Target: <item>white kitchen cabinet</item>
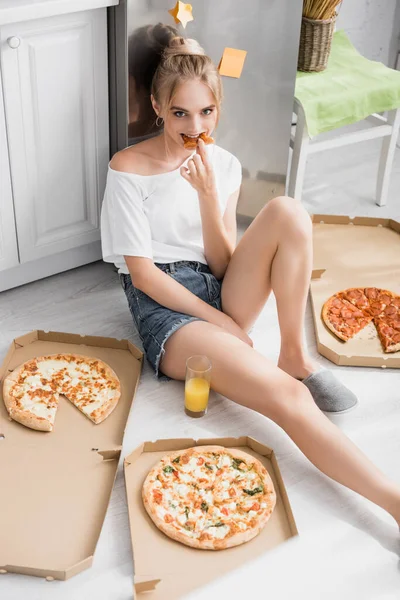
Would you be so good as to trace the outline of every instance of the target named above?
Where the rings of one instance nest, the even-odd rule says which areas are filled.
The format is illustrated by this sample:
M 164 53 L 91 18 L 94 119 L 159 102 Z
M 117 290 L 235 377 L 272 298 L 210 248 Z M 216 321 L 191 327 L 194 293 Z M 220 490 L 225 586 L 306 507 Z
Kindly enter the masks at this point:
M 0 118 L 1 174 L 1 190 L 0 291 L 24 283 L 96 260 L 101 259 L 99 216 L 109 157 L 107 42 L 107 8 L 92 10 L 0 25 L 0 46 L 1 70 L 7 138 Z M 11 175 L 11 187 L 7 177 L 8 170 Z
M 6 134 L 5 119 L 3 107 L 3 98 L 1 80 L 0 81 L 0 270 L 4 269 L 8 269 L 19 264 L 13 201 L 8 156 L 8 151 Z

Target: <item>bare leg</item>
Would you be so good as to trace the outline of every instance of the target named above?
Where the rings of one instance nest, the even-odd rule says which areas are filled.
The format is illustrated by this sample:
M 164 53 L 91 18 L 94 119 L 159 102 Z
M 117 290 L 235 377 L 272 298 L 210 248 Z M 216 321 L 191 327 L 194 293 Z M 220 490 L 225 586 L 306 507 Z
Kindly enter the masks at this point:
M 312 225 L 310 217 L 300 202 L 292 198 L 278 197 L 269 202 L 260 212 L 244 234 L 233 255 L 224 278 L 222 289 L 222 309 L 247 331 L 257 318 L 272 288 L 276 297 L 281 337 L 281 346 L 278 366 L 295 378 L 303 378 L 316 370 L 317 366 L 311 359 L 304 348 L 303 337 L 304 317 L 312 267 Z
M 390 513 L 400 525 L 400 487 L 390 481 L 316 406 L 307 388 L 273 364 L 251 347 L 213 324 L 197 321 L 183 326 L 170 337 L 165 346 L 166 351 L 162 359 L 161 370 L 174 379 L 183 380 L 185 376 L 185 363 L 188 356 L 195 354 L 205 354 L 211 359 L 213 367 L 212 378 L 212 388 L 237 403 L 252 409 L 270 418 L 283 428 L 300 449 L 315 466 L 331 478 L 364 496 Z

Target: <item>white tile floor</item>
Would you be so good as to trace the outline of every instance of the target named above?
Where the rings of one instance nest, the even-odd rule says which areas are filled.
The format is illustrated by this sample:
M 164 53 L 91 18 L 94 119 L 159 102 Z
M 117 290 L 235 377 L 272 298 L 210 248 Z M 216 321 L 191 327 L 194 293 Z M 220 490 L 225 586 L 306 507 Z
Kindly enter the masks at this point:
M 196 422 L 184 416 L 181 405 L 182 383 L 158 384 L 146 363 L 125 434 L 123 456 L 143 441 L 166 437 L 197 437 L 250 435 L 275 448 L 301 537 L 261 557 L 238 572 L 196 591 L 189 598 L 213 600 L 243 598 L 249 595 L 248 580 L 254 581 L 250 592 L 265 588 L 276 599 L 394 600 L 400 598 L 400 537 L 390 517 L 371 503 L 331 481 L 315 469 L 277 426 L 263 417 L 233 404 L 227 399 L 214 396 L 207 417 Z M 14 337 L 36 328 L 129 338 L 138 343 L 124 296 L 112 266 L 96 263 L 0 294 L 0 361 Z M 122 469 L 121 465 L 96 553 L 93 567 L 68 581 L 49 583 L 37 578 L 13 575 L 0 576 L 0 597 L 6 600 L 82 600 L 88 598 L 99 600 L 127 600 L 132 594 L 133 572 Z M 304 202 L 309 212 L 392 217 L 400 220 L 400 150 L 396 154 L 388 205 L 381 209 L 373 203 L 379 142 L 371 141 L 337 150 L 332 150 L 310 157 L 305 181 Z M 334 369 L 343 382 L 354 390 L 360 398 L 359 407 L 351 413 L 330 418 L 385 472 L 400 483 L 400 371 L 348 367 L 340 368 L 319 357 L 321 363 Z M 252 333 L 256 349 L 275 360 L 278 352 L 279 340 L 275 303 L 272 297 L 265 307 Z M 310 308 L 308 306 L 305 326 L 306 336 L 312 356 L 317 356 Z

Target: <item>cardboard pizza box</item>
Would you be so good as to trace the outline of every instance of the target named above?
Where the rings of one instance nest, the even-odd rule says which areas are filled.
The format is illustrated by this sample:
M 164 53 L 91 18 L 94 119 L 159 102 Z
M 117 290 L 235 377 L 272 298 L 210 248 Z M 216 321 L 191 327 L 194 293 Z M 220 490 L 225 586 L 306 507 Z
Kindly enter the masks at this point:
M 338 365 L 346 365 L 387 368 L 400 368 L 400 352 L 384 353 L 375 328 L 372 322 L 348 342 L 341 341 L 326 327 L 321 317 L 321 313 L 324 302 L 334 293 L 350 287 L 380 287 L 400 294 L 400 223 L 391 219 L 326 215 L 313 215 L 314 268 L 310 290 L 318 352 Z
M 200 586 L 222 576 L 298 534 L 297 529 L 277 461 L 273 450 L 250 437 L 243 436 L 238 438 L 186 439 L 167 439 L 143 443 L 124 459 L 124 469 L 134 563 L 135 595 L 153 600 L 163 600 L 181 597 Z M 250 541 L 242 545 L 219 551 L 202 550 L 191 548 L 171 539 L 160 531 L 149 517 L 143 505 L 141 493 L 143 483 L 149 471 L 166 453 L 209 444 L 239 449 L 248 453 L 260 460 L 267 469 L 273 481 L 277 497 L 276 505 L 271 517 L 260 533 Z
M 128 340 L 45 331 L 33 331 L 14 340 L 0 369 L 0 464 L 1 482 L 0 505 L 0 572 L 11 572 L 53 579 L 65 580 L 90 567 L 114 484 L 126 424 L 141 372 L 143 353 Z M 96 425 L 61 395 L 53 432 L 44 432 L 32 430 L 10 419 L 3 402 L 2 391 L 4 377 L 18 365 L 34 357 L 56 353 L 73 353 L 91 356 L 105 361 L 115 372 L 121 381 L 121 397 L 115 409 L 104 422 Z

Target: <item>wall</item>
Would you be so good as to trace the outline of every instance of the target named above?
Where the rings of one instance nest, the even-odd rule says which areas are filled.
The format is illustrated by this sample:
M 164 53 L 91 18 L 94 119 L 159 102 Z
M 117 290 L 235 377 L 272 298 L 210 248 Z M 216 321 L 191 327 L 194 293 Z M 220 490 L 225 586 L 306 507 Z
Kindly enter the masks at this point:
M 380 61 L 390 67 L 395 68 L 397 54 L 400 49 L 400 0 L 344 0 L 341 6 L 337 22 L 337 29 L 344 29 L 358 51 L 367 58 Z

